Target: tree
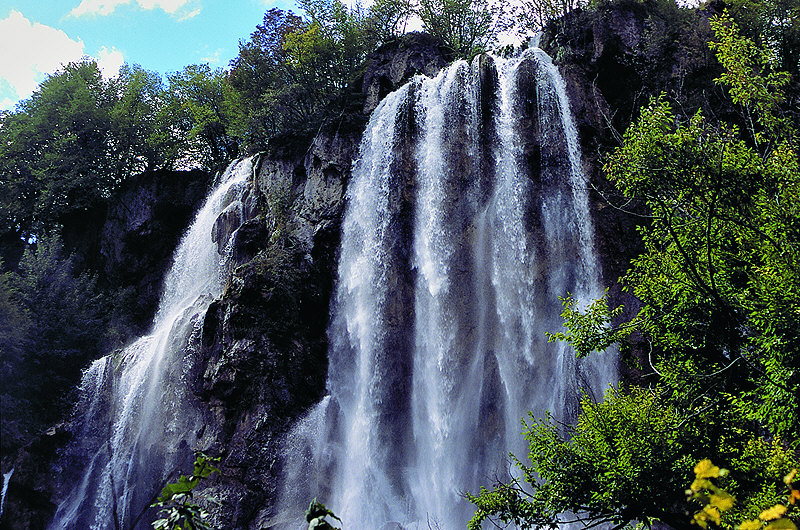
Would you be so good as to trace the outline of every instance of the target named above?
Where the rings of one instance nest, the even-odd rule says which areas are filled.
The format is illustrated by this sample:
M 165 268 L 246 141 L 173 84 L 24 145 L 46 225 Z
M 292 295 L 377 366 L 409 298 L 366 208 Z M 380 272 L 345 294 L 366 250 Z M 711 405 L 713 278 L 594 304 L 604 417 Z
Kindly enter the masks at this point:
M 173 122 L 165 111 L 167 100 L 167 92 L 160 75 L 155 72 L 149 72 L 137 65 L 123 64 L 117 76 L 109 81 L 108 86 L 112 103 L 110 111 L 112 152 L 117 164 L 118 179 L 123 180 L 135 174 L 150 170 L 171 168 L 183 143 Z
M 31 98 L 21 103 L 16 113 L 4 114 L 0 128 L 3 140 L 0 144 L 0 172 L 3 188 L 2 206 L 3 230 L 19 232 L 23 238 L 34 233 L 37 225 L 55 223 L 62 215 L 91 207 L 104 200 L 119 181 L 107 153 L 110 127 L 109 109 L 105 87 L 99 69 L 94 61 L 85 60 L 77 63 L 71 63 L 45 80 Z
M 11 454 L 16 447 L 22 444 L 27 424 L 23 420 L 29 411 L 15 394 L 23 369 L 21 361 L 24 355 L 25 340 L 29 332 L 30 319 L 21 303 L 19 294 L 15 286 L 13 273 L 4 270 L 2 260 L 0 260 L 0 337 L 4 337 L 0 344 L 0 416 L 2 420 L 0 436 L 1 443 L 0 448 L 4 454 Z
M 730 436 L 744 432 L 747 423 L 723 412 L 697 407 L 690 415 L 671 403 L 670 390 L 665 388 L 644 389 L 634 387 L 628 392 L 610 389 L 602 403 L 594 403 L 586 397 L 582 400 L 580 418 L 575 426 L 556 425 L 550 418 L 539 420 L 533 418 L 525 426 L 524 434 L 529 443 L 531 466 L 514 459 L 522 476 L 517 480 L 496 485 L 494 490 L 483 489 L 478 496 L 467 496 L 478 508 L 468 528 L 478 530 L 486 519 L 514 524 L 521 528 L 551 527 L 578 522 L 589 527 L 611 524 L 619 528 L 639 522 L 648 528 L 657 520 L 677 529 L 691 529 L 685 494 L 687 471 L 722 437 L 728 445 L 717 455 L 730 461 L 747 454 L 748 461 L 729 477 L 730 489 L 740 497 L 743 505 L 764 501 L 763 493 L 755 484 L 773 483 L 777 473 L 785 474 L 797 464 L 792 455 L 779 444 L 770 444 L 754 436 Z M 773 487 L 768 500 L 776 500 L 781 489 Z
M 241 109 L 240 120 L 236 130 L 249 149 L 265 148 L 271 138 L 281 134 L 307 135 L 315 131 L 325 119 L 339 114 L 350 84 L 357 76 L 363 60 L 378 42 L 377 31 L 368 12 L 358 7 L 349 10 L 340 0 L 304 0 L 298 4 L 306 15 L 302 18 L 292 13 L 274 9 L 267 12 L 262 23 L 252 35 L 249 42 L 241 43 L 239 55 L 231 64 L 230 82 L 240 96 Z
M 576 8 L 585 6 L 590 2 L 587 0 L 522 0 L 517 7 L 515 15 L 518 22 L 525 31 L 536 30 L 540 30 L 544 28 L 549 21 L 560 18 Z
M 223 69 L 211 69 L 208 64 L 188 65 L 182 71 L 167 75 L 169 98 L 165 112 L 169 114 L 168 120 L 185 138 L 185 148 L 181 154 L 185 162 L 196 163 L 207 169 L 219 169 L 238 155 L 238 142 L 231 132 L 235 120 L 237 103 L 235 94 Z
M 504 27 L 506 15 L 502 4 L 494 3 L 490 0 L 420 0 L 418 14 L 423 23 L 423 29 L 432 35 L 441 38 L 447 47 L 460 57 L 469 58 L 484 51 L 492 42 L 499 30 Z
M 405 33 L 409 18 L 415 14 L 415 4 L 410 0 L 376 0 L 369 8 L 369 17 L 368 22 L 378 42 L 386 42 L 394 39 Z
M 241 96 L 241 112 L 234 131 L 250 151 L 265 147 L 268 139 L 278 133 L 284 127 L 286 116 L 272 105 L 274 91 L 285 84 L 287 55 L 283 45 L 286 34 L 302 30 L 304 24 L 301 18 L 291 12 L 273 8 L 266 12 L 262 24 L 257 25 L 248 42 L 240 42 L 238 56 L 231 61 L 229 78 L 230 83 Z
M 58 418 L 65 411 L 68 401 L 68 392 L 79 381 L 81 371 L 89 361 L 100 356 L 108 312 L 104 299 L 97 291 L 95 277 L 75 271 L 72 258 L 65 255 L 60 238 L 55 235 L 41 234 L 35 244 L 27 247 L 19 265 L 19 272 L 7 277 L 12 290 L 13 299 L 22 320 L 22 335 L 19 345 L 11 351 L 16 355 L 3 360 L 11 366 L 9 373 L 14 375 L 3 390 L 21 402 L 19 420 L 31 429 L 41 427 Z

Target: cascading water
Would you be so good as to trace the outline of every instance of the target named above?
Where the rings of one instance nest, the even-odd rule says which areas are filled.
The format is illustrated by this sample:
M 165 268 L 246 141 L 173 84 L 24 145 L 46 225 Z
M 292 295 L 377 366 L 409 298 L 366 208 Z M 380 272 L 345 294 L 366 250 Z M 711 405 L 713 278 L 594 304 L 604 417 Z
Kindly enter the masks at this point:
M 202 326 L 202 318 L 212 300 L 222 294 L 225 259 L 212 239 L 212 230 L 222 210 L 238 211 L 238 223 L 242 221 L 240 197 L 252 172 L 252 159 L 234 162 L 226 171 L 189 228 L 174 256 L 174 262 L 165 280 L 165 290 L 150 334 L 139 339 L 119 353 L 99 359 L 84 373 L 76 415 L 79 430 L 64 459 L 71 490 L 59 506 L 50 528 L 134 528 L 138 522 L 150 526 L 140 517 L 168 478 L 191 462 L 191 448 L 197 447 L 203 423 L 188 385 L 188 374 L 192 367 L 191 349 Z
M 9 484 L 14 472 L 14 468 L 3 474 L 2 490 L 0 492 L 0 515 L 1 517 L 3 512 L 5 501 L 5 499 Z
M 599 356 L 578 362 L 566 345 L 547 343 L 545 332 L 562 329 L 560 297 L 569 292 L 584 302 L 602 295 L 585 179 L 563 80 L 547 55 L 534 47 L 511 59 L 480 56 L 472 64 L 457 62 L 432 79 L 419 77 L 385 98 L 370 118 L 349 185 L 336 290 L 329 333 L 328 396 L 285 437 L 283 481 L 273 524 L 294 528 L 290 522 L 315 495 L 340 516 L 346 528 L 380 528 L 392 520 L 406 528 L 463 528 L 472 511 L 459 492 L 475 490 L 506 474 L 505 453 L 526 454 L 520 421 L 530 411 L 541 417 L 548 411 L 559 421 L 573 420 L 582 388 L 598 396 L 616 377 L 616 360 Z

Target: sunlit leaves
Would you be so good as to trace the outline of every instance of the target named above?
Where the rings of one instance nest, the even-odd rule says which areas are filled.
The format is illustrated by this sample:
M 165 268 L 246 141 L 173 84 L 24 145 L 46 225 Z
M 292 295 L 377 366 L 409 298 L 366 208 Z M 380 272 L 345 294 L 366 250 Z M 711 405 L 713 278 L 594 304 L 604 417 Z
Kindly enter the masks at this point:
M 714 480 L 726 476 L 729 472 L 714 465 L 709 459 L 704 459 L 695 466 L 695 480 L 687 491 L 689 498 L 701 503 L 703 508 L 692 515 L 692 523 L 705 529 L 712 523 L 717 526 L 724 526 L 722 519 L 722 514 L 732 509 L 736 501 L 734 497 L 726 490 L 716 484 Z M 794 530 L 798 529 L 792 518 L 797 514 L 790 515 L 786 505 L 778 503 L 760 511 L 757 519 L 747 519 L 737 526 L 737 530 Z M 798 492 L 793 486 L 793 480 L 797 473 L 795 468 L 785 476 L 783 481 L 789 489 L 788 504 L 793 504 L 795 496 Z
M 594 351 L 600 352 L 605 350 L 613 344 L 621 343 L 627 339 L 635 328 L 630 322 L 618 327 L 614 327 L 614 321 L 619 319 L 624 309 L 621 305 L 611 310 L 608 306 L 607 291 L 601 298 L 591 302 L 585 310 L 581 310 L 578 301 L 570 295 L 561 298 L 563 309 L 561 315 L 564 320 L 564 326 L 569 331 L 556 333 L 547 333 L 549 342 L 558 341 L 565 341 L 573 347 L 579 357 L 583 357 Z
M 201 452 L 196 455 L 192 476 L 181 475 L 177 482 L 167 484 L 163 489 L 159 497 L 152 507 L 159 509 L 159 518 L 152 523 L 154 530 L 212 530 L 209 511 L 194 502 L 194 491 L 203 480 L 220 471 L 214 466 L 220 462 L 220 457 L 211 458 Z M 203 500 L 207 502 L 216 502 L 213 498 L 206 495 L 202 495 Z

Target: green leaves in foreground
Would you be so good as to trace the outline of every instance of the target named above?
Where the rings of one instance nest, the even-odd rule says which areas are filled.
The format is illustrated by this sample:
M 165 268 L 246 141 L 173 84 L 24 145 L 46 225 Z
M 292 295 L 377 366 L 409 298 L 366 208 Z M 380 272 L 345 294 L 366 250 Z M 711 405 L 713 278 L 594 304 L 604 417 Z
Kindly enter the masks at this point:
M 624 323 L 618 326 L 614 326 L 614 322 L 620 319 L 624 309 L 621 305 L 611 309 L 608 305 L 607 289 L 601 298 L 591 302 L 585 311 L 581 311 L 577 300 L 570 294 L 561 298 L 563 310 L 560 316 L 564 319 L 564 326 L 569 331 L 565 332 L 551 333 L 547 332 L 548 342 L 565 341 L 573 347 L 579 357 L 584 357 L 595 351 L 602 352 L 614 344 L 623 343 L 635 329 L 634 323 Z
M 309 523 L 308 530 L 340 530 L 330 524 L 326 519 L 327 515 L 341 522 L 341 520 L 330 510 L 323 504 L 319 502 L 314 498 L 306 511 L 305 517 L 307 522 Z
M 736 503 L 735 497 L 721 487 L 715 484 L 715 480 L 728 475 L 729 471 L 716 466 L 708 459 L 703 459 L 694 467 L 695 479 L 686 493 L 690 499 L 699 502 L 703 508 L 692 516 L 692 522 L 705 530 L 712 523 L 718 526 L 722 526 L 722 514 L 732 509 Z M 764 509 L 759 508 L 758 517 L 744 520 L 738 526 L 738 530 L 797 530 L 797 525 L 792 519 L 798 517 L 797 503 L 800 499 L 800 491 L 794 485 L 794 480 L 797 475 L 797 469 L 795 468 L 783 477 L 783 482 L 788 490 L 785 504 L 779 502 L 768 508 Z
M 167 484 L 163 489 L 161 495 L 151 507 L 158 508 L 160 517 L 151 524 L 155 530 L 213 530 L 208 521 L 209 513 L 203 508 L 193 502 L 193 492 L 202 480 L 219 471 L 214 465 L 220 462 L 220 457 L 212 458 L 202 453 L 197 453 L 192 476 L 181 475 L 177 482 Z M 212 498 L 205 497 L 206 500 L 214 502 Z
M 513 457 L 523 477 L 506 484 L 498 484 L 493 491 L 483 489 L 478 496 L 466 495 L 478 507 L 469 528 L 479 530 L 484 520 L 512 523 L 521 528 L 553 527 L 574 521 L 591 526 L 607 523 L 622 525 L 638 519 L 646 525 L 657 519 L 679 528 L 683 514 L 685 470 L 695 458 L 681 453 L 688 447 L 700 447 L 707 441 L 704 433 L 693 424 L 681 425 L 683 418 L 665 402 L 665 396 L 658 391 L 634 388 L 628 393 L 613 389 L 608 391 L 603 402 L 597 404 L 584 397 L 578 422 L 574 427 L 562 427 L 550 419 L 533 419 L 525 424 L 524 434 L 529 446 L 530 466 Z

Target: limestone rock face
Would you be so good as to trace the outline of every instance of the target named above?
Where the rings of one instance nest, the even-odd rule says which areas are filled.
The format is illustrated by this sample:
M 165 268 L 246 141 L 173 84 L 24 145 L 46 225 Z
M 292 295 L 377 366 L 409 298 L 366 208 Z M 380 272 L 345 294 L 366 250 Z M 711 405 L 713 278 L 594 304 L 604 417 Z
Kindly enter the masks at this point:
M 364 74 L 362 89 L 365 99 L 363 110 L 365 114 L 371 113 L 383 97 L 402 85 L 417 73 L 433 77 L 454 58 L 445 50 L 441 41 L 429 35 L 422 33 L 411 33 L 396 41 L 384 45 L 373 54 Z
M 135 301 L 136 306 L 132 312 L 138 326 L 145 329 L 155 312 L 162 289 L 164 276 L 169 267 L 172 255 L 189 223 L 205 196 L 210 175 L 200 170 L 189 171 L 168 171 L 142 174 L 126 182 L 110 202 L 99 238 L 99 254 L 91 267 L 99 272 L 104 283 L 119 288 L 129 286 L 136 292 Z

